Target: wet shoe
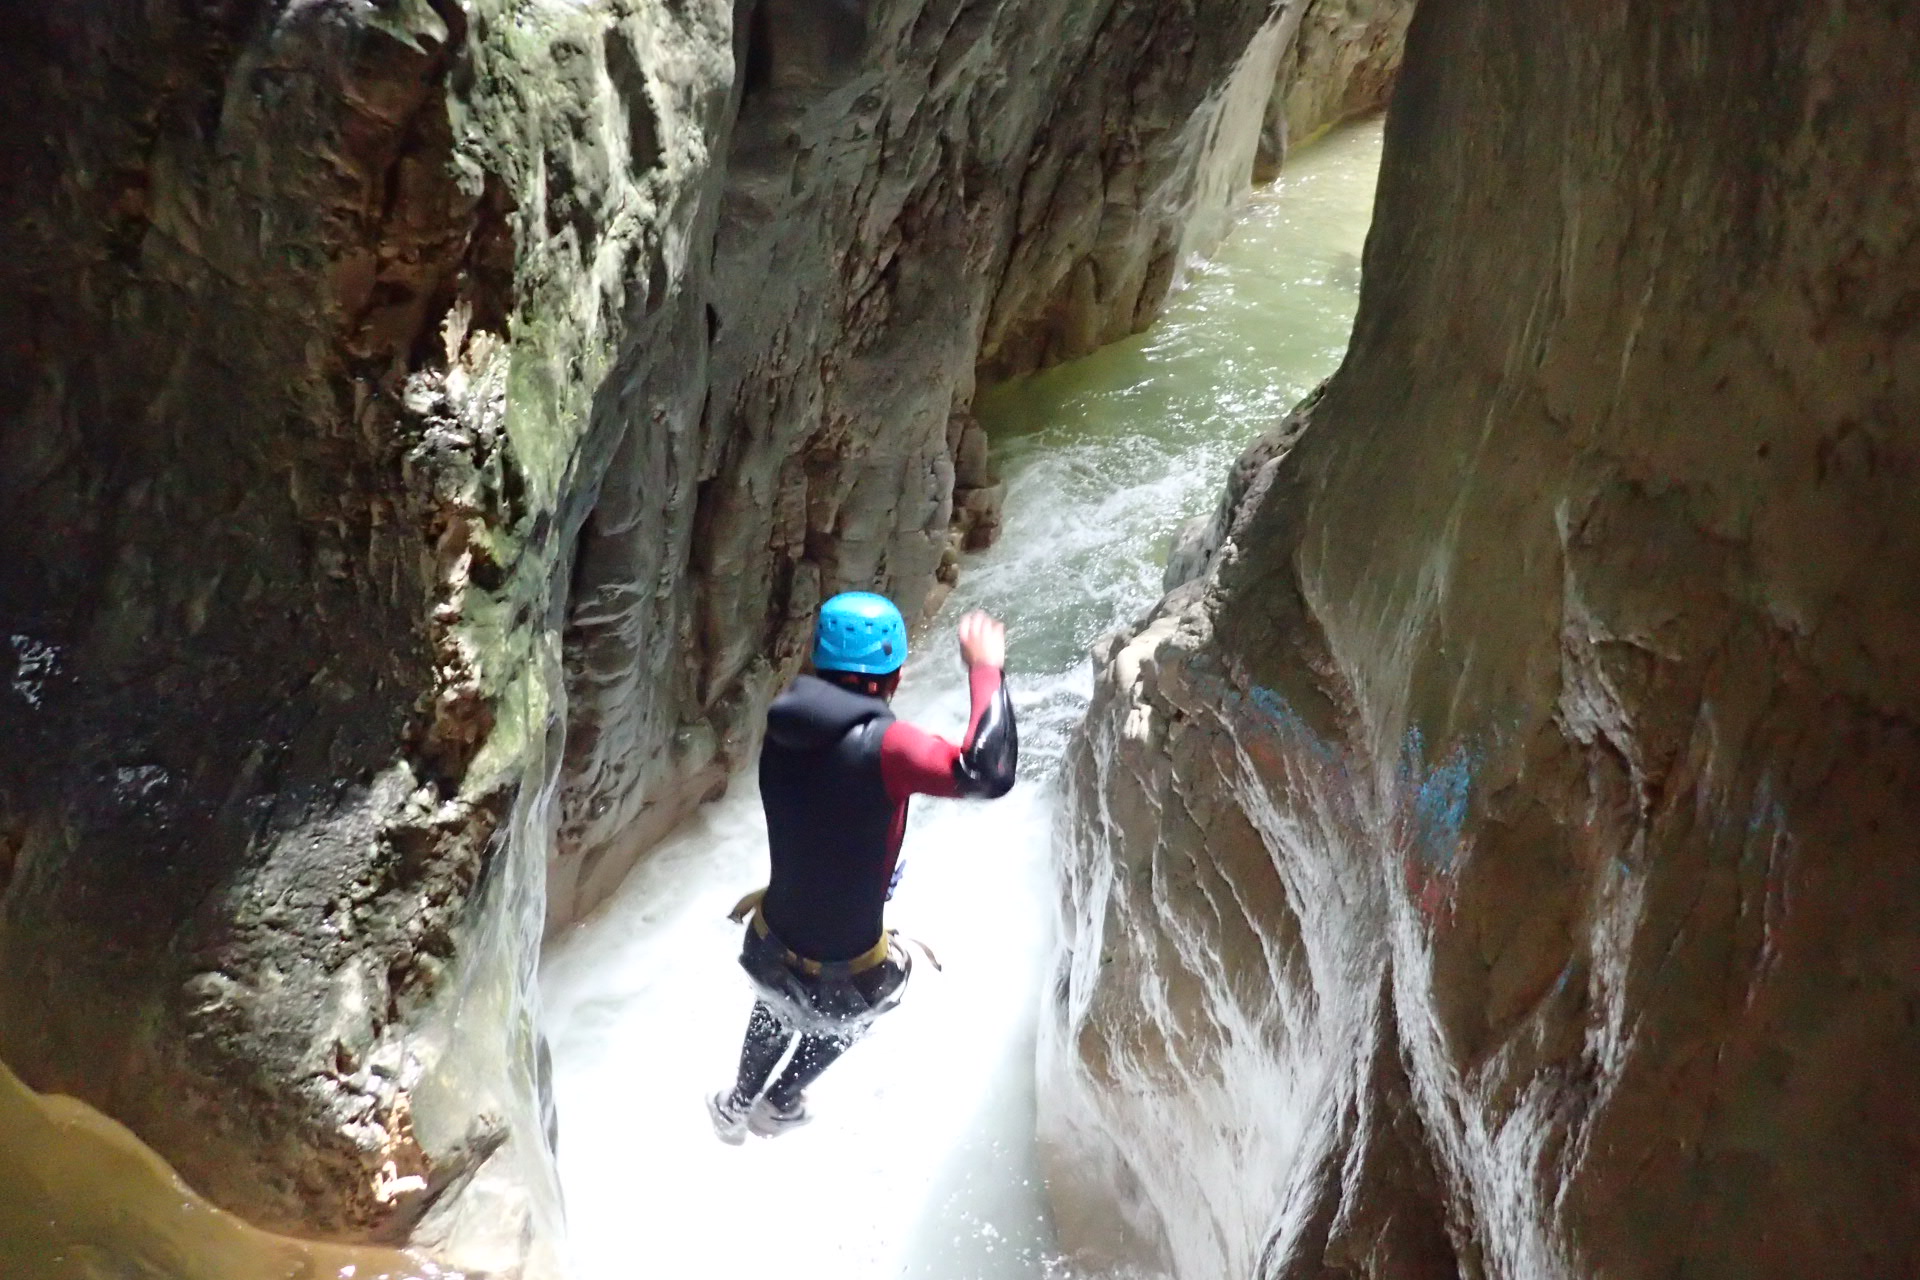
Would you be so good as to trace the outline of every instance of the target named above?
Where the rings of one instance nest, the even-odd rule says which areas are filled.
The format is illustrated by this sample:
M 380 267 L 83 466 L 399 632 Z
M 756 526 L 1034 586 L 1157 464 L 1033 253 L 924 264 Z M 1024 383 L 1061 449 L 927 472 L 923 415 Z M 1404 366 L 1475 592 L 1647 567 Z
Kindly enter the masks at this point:
M 752 1111 L 757 1110 L 757 1103 L 753 1107 L 735 1102 L 732 1090 L 724 1090 L 707 1098 L 707 1106 L 717 1138 L 731 1145 L 739 1145 L 744 1142 Z
M 762 1097 L 753 1103 L 746 1125 L 757 1136 L 771 1138 L 807 1124 L 813 1118 L 807 1109 L 803 1095 L 783 1109 L 769 1097 Z

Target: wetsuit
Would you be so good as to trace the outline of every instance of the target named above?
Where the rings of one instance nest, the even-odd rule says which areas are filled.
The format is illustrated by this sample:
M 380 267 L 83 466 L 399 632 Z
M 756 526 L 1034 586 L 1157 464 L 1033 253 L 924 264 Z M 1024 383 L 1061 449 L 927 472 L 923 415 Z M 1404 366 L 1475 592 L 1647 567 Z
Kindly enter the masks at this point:
M 883 910 L 899 854 L 911 795 L 998 798 L 1014 784 L 1018 733 L 1000 669 L 978 665 L 969 671 L 972 712 L 966 737 L 959 745 L 895 719 L 885 699 L 855 692 L 815 676 L 802 676 L 771 706 L 759 772 L 770 847 L 771 877 L 757 916 L 745 933 L 741 962 L 764 994 L 753 1010 L 742 1054 L 736 1097 L 755 1097 L 797 1033 L 801 1044 L 767 1097 L 783 1110 L 856 1039 L 872 1019 L 893 1006 L 908 975 L 903 956 L 885 954 Z

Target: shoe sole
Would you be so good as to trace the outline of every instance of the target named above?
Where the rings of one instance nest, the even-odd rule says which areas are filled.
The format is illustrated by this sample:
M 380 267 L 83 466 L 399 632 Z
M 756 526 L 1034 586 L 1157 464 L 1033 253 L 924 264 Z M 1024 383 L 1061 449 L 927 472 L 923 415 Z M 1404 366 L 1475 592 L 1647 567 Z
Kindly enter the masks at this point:
M 715 1098 L 710 1096 L 705 1100 L 716 1136 L 725 1144 L 739 1146 L 744 1144 L 749 1123 L 748 1119 L 735 1120 L 728 1117 L 722 1112 Z
M 756 1106 L 747 1119 L 747 1130 L 760 1138 L 774 1138 L 810 1123 L 813 1118 L 811 1114 L 803 1112 L 800 1116 L 788 1119 L 775 1118 L 762 1108 Z

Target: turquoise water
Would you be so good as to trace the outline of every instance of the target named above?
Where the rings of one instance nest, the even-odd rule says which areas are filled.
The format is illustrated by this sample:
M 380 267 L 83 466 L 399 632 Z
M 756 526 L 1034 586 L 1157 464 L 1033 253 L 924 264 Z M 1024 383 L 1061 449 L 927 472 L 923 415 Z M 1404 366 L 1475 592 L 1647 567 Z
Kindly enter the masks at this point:
M 1026 670 L 1060 671 L 1078 661 L 1096 636 L 1157 599 L 1166 543 L 1189 517 L 1211 511 L 1228 468 L 1239 451 L 1337 367 L 1351 329 L 1382 136 L 1377 122 L 1342 129 L 1297 157 L 1279 182 L 1256 193 L 1212 261 L 1196 266 L 1152 330 L 1074 363 L 987 391 L 976 404 L 1010 493 L 1001 543 L 968 564 L 956 608 L 972 603 L 1004 610 L 1016 624 L 1015 659 Z

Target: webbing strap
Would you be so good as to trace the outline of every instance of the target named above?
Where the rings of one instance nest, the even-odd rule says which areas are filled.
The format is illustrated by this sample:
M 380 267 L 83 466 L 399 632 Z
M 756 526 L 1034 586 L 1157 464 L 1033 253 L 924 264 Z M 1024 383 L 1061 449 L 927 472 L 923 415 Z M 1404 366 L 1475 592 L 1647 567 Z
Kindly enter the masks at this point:
M 905 935 L 896 930 L 889 930 L 866 952 L 847 961 L 823 962 L 800 956 L 780 942 L 785 962 L 811 977 L 830 972 L 849 975 L 861 973 L 887 961 L 893 946 L 917 948 L 937 972 L 945 969 L 931 947 L 922 940 Z M 759 907 L 767 891 L 764 887 L 744 895 L 729 913 L 729 919 L 736 923 L 745 922 L 751 914 L 755 934 L 766 939 L 772 934 Z
M 944 968 L 931 947 L 922 940 L 905 935 L 897 930 L 888 931 L 888 937 L 904 952 L 910 947 L 918 948 L 935 970 L 943 972 Z
M 877 967 L 889 958 L 891 934 L 884 933 L 875 945 L 862 954 L 844 961 L 820 961 L 798 954 L 773 934 L 759 906 L 765 892 L 764 888 L 746 896 L 737 904 L 730 918 L 737 922 L 751 912 L 751 926 L 757 936 L 769 939 L 780 947 L 783 961 L 789 966 L 810 977 L 855 975 Z

